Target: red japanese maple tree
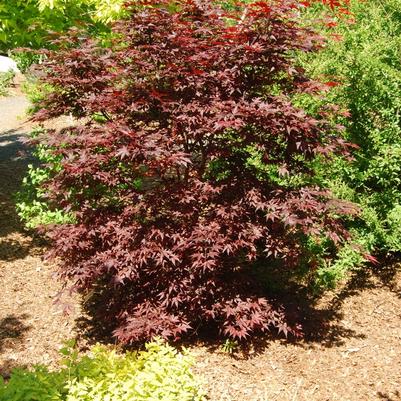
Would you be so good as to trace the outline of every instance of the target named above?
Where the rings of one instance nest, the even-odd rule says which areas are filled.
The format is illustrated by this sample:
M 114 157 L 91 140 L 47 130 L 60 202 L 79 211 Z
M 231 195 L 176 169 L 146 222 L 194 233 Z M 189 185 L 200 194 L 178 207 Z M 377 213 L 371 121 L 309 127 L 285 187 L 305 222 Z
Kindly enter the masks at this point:
M 180 0 L 173 3 L 145 1 L 131 6 L 131 17 L 114 25 L 115 39 L 108 49 L 75 33 L 62 40 L 63 46 L 56 52 L 48 52 L 45 81 L 57 89 L 42 102 L 42 108 L 35 117 L 39 120 L 70 113 L 84 121 L 79 127 L 51 133 L 43 140 L 61 159 L 62 169 L 46 184 L 50 201 L 75 215 L 75 223 L 48 228 L 53 244 L 51 256 L 60 258 L 60 275 L 73 281 L 80 292 L 101 288 L 107 293 L 99 318 L 115 322 L 115 335 L 125 343 L 151 338 L 154 334 L 174 338 L 202 326 L 217 327 L 224 336 L 242 339 L 254 332 L 275 327 L 284 332 L 296 330 L 287 325 L 283 312 L 274 308 L 252 275 L 254 261 L 280 257 L 287 266 L 294 266 L 302 252 L 302 238 L 309 235 L 331 237 L 335 242 L 345 235 L 339 215 L 352 213 L 352 207 L 332 199 L 327 191 L 314 185 L 310 163 L 316 156 L 343 150 L 345 145 L 335 139 L 336 127 L 331 127 L 324 117 L 313 118 L 292 103 L 292 95 L 318 90 L 319 85 L 294 66 L 291 51 L 313 51 L 319 40 L 313 33 L 298 26 L 295 19 L 296 1 L 260 1 L 247 5 L 247 11 L 223 11 L 210 2 Z

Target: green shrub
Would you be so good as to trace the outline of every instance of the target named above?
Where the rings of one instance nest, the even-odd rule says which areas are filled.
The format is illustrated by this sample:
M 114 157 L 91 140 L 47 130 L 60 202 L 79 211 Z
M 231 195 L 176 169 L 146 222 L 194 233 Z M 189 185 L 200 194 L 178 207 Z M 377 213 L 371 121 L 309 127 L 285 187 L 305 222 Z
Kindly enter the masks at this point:
M 16 200 L 16 205 L 17 213 L 27 228 L 35 228 L 42 225 L 55 224 L 62 224 L 74 221 L 74 216 L 52 206 L 46 197 L 45 183 L 57 172 L 61 170 L 60 158 L 52 154 L 51 149 L 42 145 L 37 145 L 33 153 L 39 162 L 39 167 L 29 163 L 27 175 L 24 177 L 21 190 L 17 193 Z M 31 137 L 36 137 L 42 132 L 39 128 L 31 133 Z
M 30 102 L 31 105 L 28 110 L 28 113 L 32 114 L 38 110 L 38 104 L 47 96 L 52 92 L 53 88 L 50 86 L 39 82 L 37 78 L 27 75 L 26 79 L 22 85 L 22 90 Z
M 333 277 L 343 277 L 347 270 L 365 265 L 367 252 L 375 254 L 401 251 L 401 114 L 401 3 L 396 0 L 372 0 L 368 3 L 357 0 L 352 0 L 349 6 L 356 22 L 351 23 L 335 16 L 331 16 L 334 27 L 322 26 L 322 32 L 328 36 L 328 43 L 320 53 L 300 55 L 300 62 L 309 74 L 326 82 L 332 87 L 327 95 L 318 99 L 309 97 L 299 99 L 300 103 L 312 112 L 325 103 L 336 103 L 340 109 L 348 110 L 350 117 L 340 117 L 336 121 L 345 126 L 344 136 L 346 140 L 357 144 L 359 148 L 354 153 L 354 160 L 334 159 L 331 169 L 317 167 L 317 178 L 332 190 L 337 197 L 357 203 L 362 211 L 358 218 L 349 220 L 348 225 L 352 234 L 354 245 L 348 244 L 338 255 L 337 260 L 331 263 L 321 263 L 317 275 L 322 283 L 334 283 Z M 321 15 L 323 8 L 316 6 L 305 13 L 306 23 Z M 323 253 L 329 251 L 325 247 Z
M 39 54 L 34 51 L 24 50 L 26 51 L 19 51 L 17 50 L 13 51 L 9 50 L 9 55 L 16 63 L 18 68 L 21 73 L 25 74 L 29 68 L 32 64 L 40 64 L 44 58 L 43 55 Z
M 8 88 L 12 82 L 12 81 L 14 77 L 14 72 L 10 71 L 11 72 L 1 73 L 0 74 L 0 96 L 6 96 L 8 93 Z
M 61 350 L 65 357 L 63 361 L 64 367 L 58 371 L 50 372 L 46 367 L 36 366 L 33 370 L 19 369 L 14 370 L 8 383 L 0 382 L 0 401 L 146 401 L 154 400 L 175 401 L 199 401 L 204 399 L 199 383 L 190 370 L 193 361 L 186 350 L 181 353 L 157 338 L 151 343 L 146 344 L 146 350 L 141 352 L 128 352 L 124 354 L 118 354 L 115 350 L 99 345 L 93 347 L 89 355 L 80 357 L 74 349 L 67 347 Z

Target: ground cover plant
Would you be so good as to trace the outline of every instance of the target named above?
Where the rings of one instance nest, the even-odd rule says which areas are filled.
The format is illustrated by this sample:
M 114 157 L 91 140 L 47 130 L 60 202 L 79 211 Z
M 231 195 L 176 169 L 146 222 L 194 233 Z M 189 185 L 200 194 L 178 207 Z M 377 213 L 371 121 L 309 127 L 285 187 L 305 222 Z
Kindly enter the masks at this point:
M 45 189 L 41 188 L 41 184 L 45 182 L 61 169 L 60 158 L 52 154 L 46 146 L 39 145 L 33 150 L 33 155 L 39 161 L 39 165 L 29 164 L 28 166 L 27 176 L 23 178 L 22 185 L 22 190 L 16 194 L 16 209 L 19 216 L 25 223 L 26 228 L 35 228 L 42 225 L 53 224 L 60 224 L 74 221 L 73 217 L 70 213 L 65 213 L 59 209 L 50 208 L 48 202 L 46 202 L 46 196 Z M 34 130 L 30 134 L 31 139 L 37 137 L 43 130 L 39 128 Z
M 328 42 L 326 48 L 312 57 L 305 58 L 303 64 L 313 76 L 330 80 L 333 87 L 325 101 L 335 103 L 349 111 L 349 118 L 342 118 L 340 122 L 346 127 L 344 138 L 357 144 L 359 148 L 355 150 L 353 162 L 336 160 L 328 175 L 326 168 L 321 173 L 327 186 L 331 187 L 338 197 L 360 204 L 361 212 L 359 218 L 350 222 L 350 229 L 356 242 L 360 244 L 359 255 L 364 250 L 380 256 L 388 254 L 396 254 L 401 251 L 400 230 L 401 207 L 400 166 L 400 130 L 399 103 L 401 96 L 400 36 L 401 32 L 401 9 L 397 0 L 369 1 L 369 8 L 366 3 L 353 0 L 349 5 L 355 23 L 350 24 L 340 18 L 334 18 L 329 29 L 324 30 L 326 35 L 335 36 L 340 40 Z M 358 257 L 358 250 L 354 249 L 353 258 L 349 259 L 348 267 L 357 267 L 363 264 L 364 258 Z M 312 10 L 312 20 L 321 9 Z
M 50 256 L 62 258 L 60 276 L 73 280 L 79 291 L 102 291 L 104 296 L 100 319 L 111 319 L 117 323 L 114 334 L 125 343 L 158 336 L 176 337 L 205 325 L 214 326 L 225 336 L 242 339 L 253 332 L 275 327 L 280 331 L 297 333 L 297 328 L 287 326 L 282 312 L 269 302 L 251 273 L 254 261 L 280 259 L 284 268 L 295 268 L 303 254 L 306 238 L 325 238 L 334 245 L 347 235 L 339 216 L 355 213 L 353 206 L 336 200 L 315 181 L 311 163 L 319 154 L 322 159 L 332 152 L 346 152 L 345 142 L 336 139 L 337 126 L 332 126 L 323 116 L 311 117 L 290 102 L 295 92 L 312 92 L 324 89 L 294 66 L 290 53 L 296 50 L 312 51 L 320 40 L 309 30 L 300 28 L 295 21 L 296 4 L 292 2 L 254 3 L 226 13 L 214 6 L 183 1 L 172 5 L 168 3 L 156 5 L 140 4 L 132 7 L 130 18 L 115 25 L 117 38 L 108 49 L 91 40 L 71 35 L 59 41 L 65 49 L 47 53 L 45 82 L 57 89 L 44 99 L 36 116 L 38 120 L 70 113 L 89 122 L 81 126 L 38 138 L 62 166 L 43 184 L 48 203 L 73 215 L 75 222 L 47 228 L 54 245 Z
M 193 362 L 186 350 L 180 353 L 170 346 L 163 343 L 159 338 L 151 343 L 146 344 L 146 350 L 139 352 L 128 352 L 121 354 L 110 348 L 98 345 L 93 347 L 88 355 L 80 356 L 72 346 L 72 342 L 60 351 L 63 356 L 62 369 L 51 372 L 44 366 L 36 366 L 29 370 L 25 369 L 15 369 L 6 384 L 0 376 L 0 401 L 32 400 L 39 401 L 85 401 L 108 400 L 118 401 L 135 400 L 140 401 L 153 400 L 178 401 L 202 401 L 204 397 L 200 387 L 200 383 L 193 375 L 190 369 Z

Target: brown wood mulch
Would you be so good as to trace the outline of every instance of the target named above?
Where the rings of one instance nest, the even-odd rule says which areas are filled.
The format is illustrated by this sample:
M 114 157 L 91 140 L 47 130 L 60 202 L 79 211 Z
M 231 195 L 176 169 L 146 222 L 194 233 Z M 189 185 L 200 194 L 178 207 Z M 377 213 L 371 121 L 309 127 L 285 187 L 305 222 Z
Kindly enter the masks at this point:
M 401 274 L 396 265 L 357 275 L 349 282 L 305 309 L 305 339 L 297 342 L 271 339 L 250 347 L 247 352 L 239 350 L 232 356 L 209 344 L 197 344 L 190 347 L 196 359 L 194 371 L 202 377 L 210 400 L 217 401 L 311 401 L 401 400 Z M 54 303 L 54 299 L 61 286 L 53 277 L 54 267 L 41 261 L 44 249 L 39 240 L 23 229 L 15 213 L 13 195 L 18 190 L 30 156 L 19 152 L 24 149 L 16 140 L 31 127 L 16 117 L 23 114 L 27 102 L 21 94 L 15 93 L 7 98 L 0 98 L 0 344 L 0 374 L 7 377 L 13 367 L 28 366 L 39 363 L 55 367 L 58 359 L 58 350 L 64 341 L 77 335 L 78 331 L 76 321 L 80 314 L 79 303 L 72 299 L 77 308 L 67 317 Z

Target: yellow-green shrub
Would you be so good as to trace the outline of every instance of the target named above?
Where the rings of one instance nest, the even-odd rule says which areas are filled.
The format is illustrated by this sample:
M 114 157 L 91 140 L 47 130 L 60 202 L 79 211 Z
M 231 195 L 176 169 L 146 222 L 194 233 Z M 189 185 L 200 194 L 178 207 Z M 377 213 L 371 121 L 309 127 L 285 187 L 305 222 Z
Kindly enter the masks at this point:
M 15 369 L 8 383 L 0 382 L 0 401 L 148 401 L 153 400 L 176 401 L 202 401 L 204 397 L 199 384 L 190 370 L 192 360 L 187 351 L 180 353 L 159 339 L 145 345 L 147 350 L 140 352 L 128 352 L 122 355 L 111 348 L 99 345 L 94 346 L 89 355 L 80 357 L 76 351 L 69 347 L 61 350 L 65 357 L 63 363 L 65 367 L 52 373 L 46 367 L 36 366 L 33 370 Z

